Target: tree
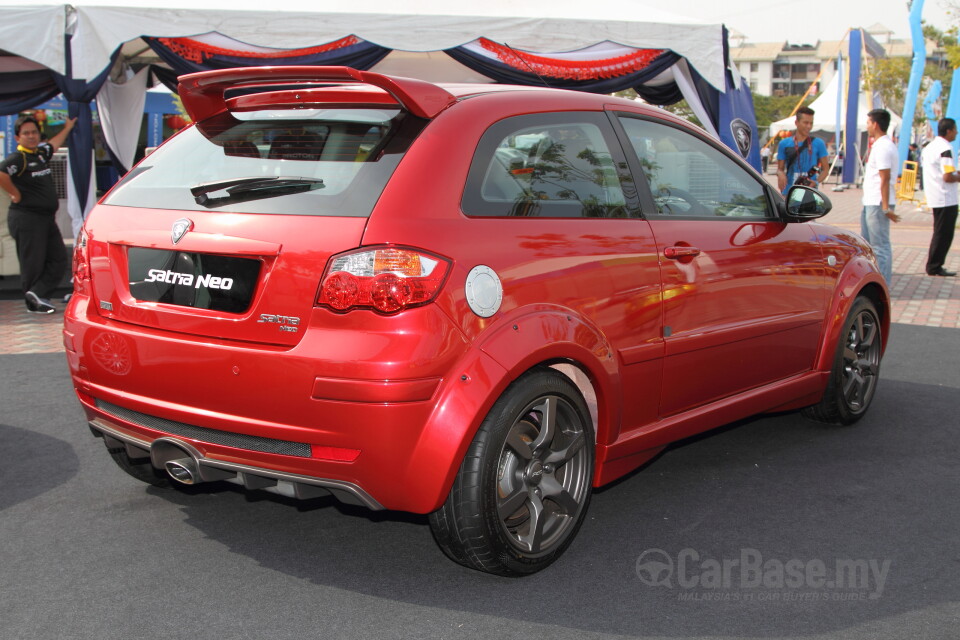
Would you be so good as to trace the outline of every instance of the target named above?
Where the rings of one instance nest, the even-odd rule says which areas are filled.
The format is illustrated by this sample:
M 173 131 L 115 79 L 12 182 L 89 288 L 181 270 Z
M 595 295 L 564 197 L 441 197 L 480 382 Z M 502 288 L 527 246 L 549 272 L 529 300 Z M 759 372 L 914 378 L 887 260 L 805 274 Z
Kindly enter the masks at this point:
M 933 41 L 938 49 L 942 49 L 946 54 L 945 58 L 940 58 L 932 65 L 928 63 L 927 67 L 933 67 L 941 73 L 951 74 L 953 69 L 960 67 L 960 43 L 958 43 L 958 27 L 954 26 L 945 31 L 939 29 L 923 21 L 923 35 L 926 40 Z M 960 6 L 954 3 L 947 3 L 949 9 L 948 13 L 954 17 L 960 15 Z
M 900 57 L 896 58 L 881 58 L 875 59 L 864 65 L 864 81 L 867 89 L 875 93 L 879 94 L 884 106 L 898 113 L 902 113 L 906 94 L 906 90 L 911 74 L 911 61 L 907 58 Z
M 909 83 L 912 71 L 911 61 L 907 58 L 883 58 L 870 61 L 864 66 L 864 80 L 867 88 L 879 94 L 884 106 L 898 113 L 903 113 L 905 105 L 906 89 Z M 937 49 L 945 52 L 946 56 L 939 56 L 926 62 L 918 101 L 922 101 L 925 93 L 936 79 L 941 82 L 943 96 L 949 95 L 951 85 L 953 69 L 960 66 L 960 48 L 957 37 L 957 27 L 952 27 L 945 32 L 930 24 L 923 22 L 923 33 L 925 40 L 934 42 Z M 915 106 L 914 127 L 922 126 L 927 118 L 920 104 Z
M 773 123 L 788 117 L 793 113 L 798 105 L 799 97 L 795 95 L 783 96 L 766 96 L 753 93 L 753 99 L 754 109 L 758 127 L 763 132 Z M 803 100 L 803 106 L 808 106 L 816 97 L 809 96 Z
M 181 98 L 178 94 L 173 94 L 172 96 L 175 108 L 178 114 L 184 118 L 187 123 L 192 121 L 183 104 Z
M 686 100 L 680 100 L 680 101 L 671 105 L 663 105 L 663 108 L 671 113 L 688 121 L 697 126 L 703 126 L 701 122 L 694 113 L 692 109 Z
M 945 31 L 941 30 L 934 26 L 922 20 L 922 32 L 925 39 L 934 41 L 938 48 L 956 47 L 958 45 L 957 26 L 951 27 Z M 947 6 L 955 7 L 948 12 L 954 16 L 960 15 L 960 6 L 954 3 Z

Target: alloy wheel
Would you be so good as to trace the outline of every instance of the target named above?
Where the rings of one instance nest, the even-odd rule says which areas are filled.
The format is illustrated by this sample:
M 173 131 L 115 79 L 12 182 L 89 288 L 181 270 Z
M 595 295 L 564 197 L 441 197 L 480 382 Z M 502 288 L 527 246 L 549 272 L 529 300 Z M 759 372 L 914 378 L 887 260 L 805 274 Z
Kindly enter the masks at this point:
M 525 554 L 534 556 L 550 552 L 563 541 L 574 527 L 589 495 L 590 478 L 588 472 L 590 466 L 584 426 L 580 415 L 570 403 L 560 396 L 546 395 L 530 403 L 511 427 L 499 457 L 496 507 L 500 523 L 510 542 Z
M 846 337 L 843 360 L 842 392 L 844 400 L 851 411 L 857 413 L 865 410 L 869 405 L 877 384 L 879 368 L 881 347 L 879 324 L 875 315 L 865 308 L 857 314 L 850 326 Z

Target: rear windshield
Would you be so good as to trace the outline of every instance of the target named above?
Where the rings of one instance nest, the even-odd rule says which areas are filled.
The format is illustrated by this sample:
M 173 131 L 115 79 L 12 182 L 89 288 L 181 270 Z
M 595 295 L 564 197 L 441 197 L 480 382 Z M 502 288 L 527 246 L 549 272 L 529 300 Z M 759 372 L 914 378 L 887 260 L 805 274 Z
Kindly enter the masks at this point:
M 395 108 L 328 108 L 225 113 L 188 128 L 157 149 L 122 179 L 103 203 L 109 205 L 194 211 L 218 211 L 238 213 L 344 216 L 368 216 L 402 156 L 426 122 Z

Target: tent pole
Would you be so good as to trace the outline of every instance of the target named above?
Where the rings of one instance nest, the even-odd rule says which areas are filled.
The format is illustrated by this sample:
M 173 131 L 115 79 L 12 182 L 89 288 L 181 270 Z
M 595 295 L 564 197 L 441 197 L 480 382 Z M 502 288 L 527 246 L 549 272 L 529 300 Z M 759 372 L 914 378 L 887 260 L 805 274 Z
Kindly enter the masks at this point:
M 858 188 L 862 186 L 865 170 L 863 159 L 860 154 L 859 150 L 859 146 L 855 143 L 854 150 L 855 148 L 855 156 L 857 160 L 856 166 L 858 175 L 855 176 L 855 184 Z
M 833 160 L 830 165 L 827 178 L 824 182 L 824 185 L 828 183 L 830 178 L 833 174 L 833 171 L 838 161 L 840 156 L 841 150 L 838 149 L 837 153 L 835 155 Z M 838 175 L 836 182 L 838 184 L 840 184 L 840 178 Z

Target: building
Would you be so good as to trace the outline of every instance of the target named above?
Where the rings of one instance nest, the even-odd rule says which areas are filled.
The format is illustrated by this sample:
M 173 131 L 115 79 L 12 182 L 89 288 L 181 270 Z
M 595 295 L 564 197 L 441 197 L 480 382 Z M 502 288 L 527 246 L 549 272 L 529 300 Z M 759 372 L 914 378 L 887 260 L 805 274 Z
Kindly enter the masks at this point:
M 788 42 L 758 43 L 747 43 L 744 35 L 732 30 L 730 36 L 731 58 L 754 94 L 769 96 L 804 95 L 813 82 L 818 84 L 811 93 L 815 95 L 836 73 L 838 54 L 842 51 L 846 55 L 847 39 L 835 41 L 819 41 L 815 44 L 792 44 Z M 865 56 L 867 60 L 879 57 L 912 57 L 912 44 L 910 40 L 894 39 L 892 31 L 879 23 L 865 29 Z M 927 42 L 927 59 L 935 60 L 943 55 L 931 40 Z

